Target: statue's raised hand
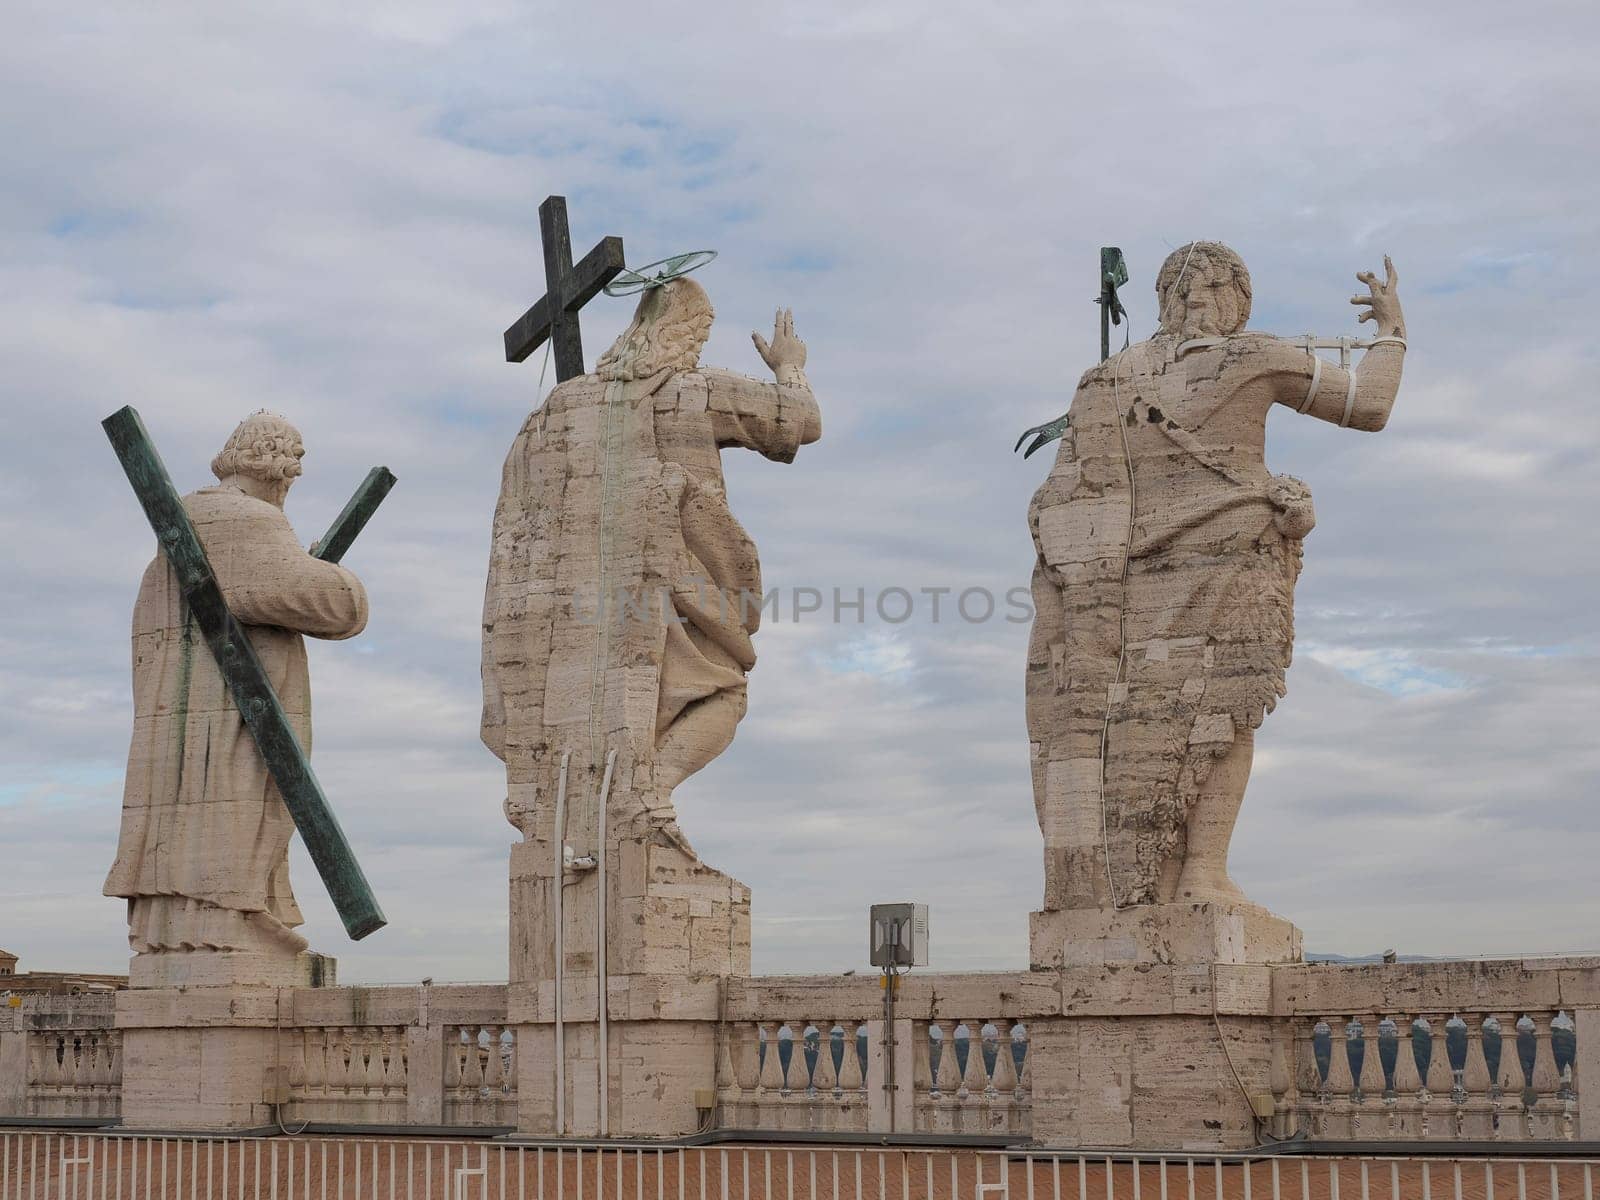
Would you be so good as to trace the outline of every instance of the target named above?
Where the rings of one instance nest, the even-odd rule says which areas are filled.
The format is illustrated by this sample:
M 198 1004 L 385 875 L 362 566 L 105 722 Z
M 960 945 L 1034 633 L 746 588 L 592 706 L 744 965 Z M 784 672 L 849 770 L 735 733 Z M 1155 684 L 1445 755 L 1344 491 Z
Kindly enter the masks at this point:
M 1368 286 L 1369 294 L 1352 296 L 1351 304 L 1369 306 L 1359 317 L 1359 321 L 1376 321 L 1380 335 L 1405 337 L 1404 317 L 1397 293 L 1398 276 L 1390 258 L 1385 255 L 1386 280 L 1380 284 L 1373 272 L 1364 271 L 1357 274 L 1357 280 Z
M 772 339 L 770 344 L 758 333 L 752 332 L 753 343 L 764 361 L 775 374 L 786 367 L 798 370 L 804 367 L 807 355 L 806 344 L 795 335 L 792 310 L 781 309 L 776 312 Z

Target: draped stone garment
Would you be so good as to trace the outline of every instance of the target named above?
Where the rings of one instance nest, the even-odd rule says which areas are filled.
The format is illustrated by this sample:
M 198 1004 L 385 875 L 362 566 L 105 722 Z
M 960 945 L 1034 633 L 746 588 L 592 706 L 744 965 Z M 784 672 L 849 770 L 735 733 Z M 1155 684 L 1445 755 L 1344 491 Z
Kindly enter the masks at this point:
M 628 807 L 622 817 L 668 814 L 671 790 L 727 747 L 745 710 L 745 674 L 756 662 L 751 637 L 759 625 L 761 577 L 755 545 L 728 507 L 719 450 L 744 446 L 780 463 L 793 461 L 806 429 L 819 427 L 816 404 L 804 379 L 775 385 L 717 369 L 701 368 L 622 382 L 588 375 L 563 382 L 525 423 L 507 456 L 496 514 L 483 620 L 483 740 L 507 764 L 507 816 L 530 837 L 536 814 L 548 819 L 562 757 L 570 752 L 573 775 L 587 770 L 583 789 L 573 783 L 574 838 L 592 830 L 597 775 L 609 749 L 619 751 L 613 795 Z
M 196 949 L 299 951 L 306 943 L 291 930 L 303 920 L 289 885 L 287 852 L 294 824 L 179 589 L 174 571 L 159 552 L 144 574 L 132 620 L 134 727 L 127 766 L 120 842 L 103 894 L 129 898 L 130 945 L 138 952 Z M 341 640 L 362 632 L 368 617 L 367 595 L 358 579 L 346 568 L 314 558 L 300 545 L 282 509 L 229 488 L 213 487 L 183 499 L 233 616 L 243 624 L 302 746 L 310 753 L 312 726 L 307 658 L 302 635 Z
M 1245 388 L 1251 356 L 1275 339 L 1249 333 L 1229 340 L 1226 350 L 1176 359 L 1176 339 L 1165 335 L 1134 346 L 1088 372 L 1080 383 L 1052 472 L 1033 498 L 1029 517 L 1037 553 L 1033 589 L 1037 613 L 1030 646 L 1026 700 L 1036 800 L 1047 849 L 1047 908 L 1107 904 L 1107 882 L 1118 904 L 1165 902 L 1184 854 L 1184 823 L 1214 763 L 1231 749 L 1238 731 L 1256 729 L 1283 693 L 1293 642 L 1293 589 L 1301 564 L 1301 539 L 1311 523 L 1309 494 L 1298 480 L 1270 474 L 1263 462 L 1264 426 L 1271 399 L 1262 389 Z M 1101 736 L 1105 736 L 1104 797 L 1101 793 Z

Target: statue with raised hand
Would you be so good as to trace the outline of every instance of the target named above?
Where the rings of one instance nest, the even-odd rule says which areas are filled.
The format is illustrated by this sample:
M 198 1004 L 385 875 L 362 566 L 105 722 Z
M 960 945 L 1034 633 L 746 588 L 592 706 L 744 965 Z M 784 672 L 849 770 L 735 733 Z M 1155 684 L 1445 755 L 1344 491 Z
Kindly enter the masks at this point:
M 1278 404 L 1341 427 L 1376 433 L 1386 425 L 1398 389 L 1406 346 L 1396 273 L 1386 258 L 1386 279 L 1362 271 L 1366 293 L 1351 300 L 1378 329 L 1357 366 L 1337 365 L 1314 354 L 1325 343 L 1246 331 L 1253 292 L 1240 256 L 1217 242 L 1194 242 L 1170 254 L 1156 279 L 1161 322 L 1155 336 L 1112 356 L 1084 374 L 1065 418 L 1034 430 L 1036 448 L 1059 435 L 1057 460 L 1030 505 L 1036 610 L 1025 685 L 1035 801 L 1045 840 L 1046 910 L 1245 900 L 1227 872 L 1227 852 L 1251 767 L 1255 731 L 1282 694 L 1293 643 L 1293 595 L 1305 537 L 1315 522 L 1310 494 L 1303 482 L 1269 472 L 1263 458 L 1267 415 Z
M 632 321 L 591 372 L 565 381 L 527 418 L 506 460 L 495 521 L 483 620 L 483 742 L 507 764 L 507 816 L 527 837 L 547 837 L 556 798 L 566 779 L 574 808 L 573 839 L 593 838 L 597 802 L 614 809 L 613 830 L 625 824 L 684 846 L 671 800 L 674 787 L 726 749 L 746 708 L 746 673 L 753 667 L 762 593 L 757 549 L 728 506 L 720 451 L 742 446 L 784 464 L 821 435 L 820 414 L 805 375 L 806 349 L 787 310 L 778 310 L 771 339 L 751 337 L 776 380 L 767 383 L 698 363 L 715 315 L 706 292 L 682 275 L 645 285 Z M 610 794 L 602 797 L 606 762 L 616 752 Z

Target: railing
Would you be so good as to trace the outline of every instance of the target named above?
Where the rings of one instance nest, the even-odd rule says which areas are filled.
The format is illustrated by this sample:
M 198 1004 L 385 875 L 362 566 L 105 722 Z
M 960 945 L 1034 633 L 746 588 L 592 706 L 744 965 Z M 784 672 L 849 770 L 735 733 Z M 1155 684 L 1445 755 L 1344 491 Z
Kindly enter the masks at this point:
M 1031 1127 L 1030 1064 L 1026 1027 L 1003 1017 L 990 1022 L 977 1019 L 916 1022 L 914 1092 L 915 1130 L 928 1133 L 1011 1135 L 1025 1138 Z
M 285 1120 L 294 1123 L 375 1125 L 418 1124 L 468 1127 L 516 1125 L 517 1115 L 516 1032 L 502 1024 L 469 1023 L 428 1026 L 378 1025 L 317 1026 L 283 1030 L 291 1094 Z M 435 1076 L 423 1063 L 439 1065 Z M 431 1039 L 430 1053 L 419 1053 Z
M 867 1021 L 793 1018 L 779 1021 L 731 1022 L 723 1025 L 719 1037 L 721 1062 L 719 1096 L 723 1126 L 794 1131 L 865 1131 L 868 1127 L 868 1076 L 872 1051 Z
M 281 1037 L 288 1047 L 290 1100 L 287 1116 L 294 1121 L 382 1124 L 404 1123 L 407 1116 L 408 1075 L 407 1028 L 395 1025 L 299 1028 L 284 1031 Z
M 874 1116 L 873 1094 L 885 1081 L 882 1021 L 798 1017 L 779 1020 L 725 1022 L 719 1040 L 719 1122 L 723 1127 L 780 1132 L 845 1132 L 888 1131 L 890 1101 L 883 1102 Z M 1026 1138 L 1031 1125 L 1030 1072 L 1026 1027 L 1010 1018 L 993 1020 L 896 1020 L 896 1038 L 906 1039 L 910 1053 L 895 1055 L 911 1077 L 897 1081 L 896 1089 L 910 1089 L 910 1127 L 899 1125 L 899 1132 L 973 1134 Z
M 0 1130 L 0 1196 L 33 1200 L 233 1200 L 291 1196 L 298 1200 L 555 1200 L 575 1196 L 656 1200 L 745 1200 L 931 1198 L 942 1200 L 1130 1200 L 1195 1196 L 1208 1200 L 1330 1200 L 1334 1198 L 1525 1197 L 1531 1200 L 1594 1196 L 1599 1161 L 1591 1157 L 1347 1155 L 1118 1155 L 1038 1152 L 1030 1154 L 940 1148 L 600 1145 L 541 1146 L 377 1137 L 154 1137 Z
M 29 1030 L 27 1035 L 26 1115 L 44 1118 L 71 1118 L 116 1117 L 120 1111 L 121 1077 L 121 1035 L 112 1028 Z
M 1306 1133 L 1315 1140 L 1573 1140 L 1578 1134 L 1578 1097 L 1573 1073 L 1577 1043 L 1575 1022 L 1565 1011 L 1463 1015 L 1450 1013 L 1332 1016 L 1301 1024 L 1298 1034 L 1295 1116 Z
M 444 1026 L 444 1113 L 447 1124 L 462 1126 L 491 1125 L 517 1125 L 517 1044 L 515 1032 L 502 1024 L 466 1024 Z

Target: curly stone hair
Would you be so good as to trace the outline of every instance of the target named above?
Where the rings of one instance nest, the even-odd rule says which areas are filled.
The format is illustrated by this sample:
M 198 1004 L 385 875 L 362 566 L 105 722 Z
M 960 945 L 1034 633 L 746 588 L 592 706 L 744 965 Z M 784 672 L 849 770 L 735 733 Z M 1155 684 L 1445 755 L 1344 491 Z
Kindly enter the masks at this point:
M 714 310 L 704 289 L 692 280 L 681 276 L 660 287 L 647 289 L 642 295 L 632 322 L 597 363 L 596 372 L 604 380 L 645 379 L 664 369 L 694 370 L 714 319 Z
M 300 432 L 280 415 L 261 410 L 250 415 L 236 427 L 223 448 L 212 460 L 211 470 L 219 481 L 234 475 L 245 475 L 271 482 L 293 479 L 301 474 L 300 456 L 304 453 Z
M 1183 279 L 1212 274 L 1230 276 L 1240 297 L 1238 328 L 1243 329 L 1251 312 L 1253 294 L 1249 273 L 1241 257 L 1229 247 L 1219 242 L 1195 241 L 1179 247 L 1166 258 L 1158 274 L 1155 287 L 1162 328 L 1167 329 L 1167 312 L 1170 292 Z

